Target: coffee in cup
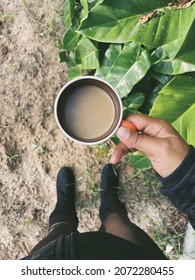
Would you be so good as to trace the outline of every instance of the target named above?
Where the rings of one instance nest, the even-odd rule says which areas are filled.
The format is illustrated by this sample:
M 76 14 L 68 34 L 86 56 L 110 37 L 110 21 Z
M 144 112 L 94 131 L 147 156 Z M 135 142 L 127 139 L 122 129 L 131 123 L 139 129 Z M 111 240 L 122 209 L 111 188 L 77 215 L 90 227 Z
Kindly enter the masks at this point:
M 57 123 L 64 135 L 70 139 L 78 143 L 87 145 L 98 144 L 107 140 L 117 131 L 122 119 L 122 103 L 120 98 L 117 93 L 111 85 L 101 79 L 91 76 L 83 76 L 73 80 L 64 85 L 58 94 L 55 102 L 54 111 Z

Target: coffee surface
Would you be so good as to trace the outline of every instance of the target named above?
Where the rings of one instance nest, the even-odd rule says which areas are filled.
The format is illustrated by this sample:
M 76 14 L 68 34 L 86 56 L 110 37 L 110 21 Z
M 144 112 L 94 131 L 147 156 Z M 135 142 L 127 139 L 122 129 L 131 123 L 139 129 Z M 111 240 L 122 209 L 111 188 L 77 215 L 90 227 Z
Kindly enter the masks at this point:
M 98 138 L 105 134 L 111 127 L 114 121 L 115 113 L 114 103 L 109 95 L 102 89 L 96 86 L 90 85 L 82 85 L 77 88 L 70 94 L 65 103 L 64 113 L 65 115 L 65 120 L 69 130 L 73 133 L 76 137 L 88 140 Z

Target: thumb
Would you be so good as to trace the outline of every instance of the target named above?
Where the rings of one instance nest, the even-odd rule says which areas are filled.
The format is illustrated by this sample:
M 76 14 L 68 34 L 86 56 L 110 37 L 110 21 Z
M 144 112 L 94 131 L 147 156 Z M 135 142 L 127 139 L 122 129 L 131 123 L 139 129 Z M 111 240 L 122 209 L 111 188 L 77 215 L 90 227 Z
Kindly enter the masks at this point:
M 120 127 L 117 132 L 118 138 L 119 136 L 120 141 L 130 148 L 136 149 L 137 150 L 149 156 L 153 156 L 155 152 L 156 149 L 159 149 L 160 139 L 150 136 L 142 134 L 143 133 L 136 132 L 124 127 Z

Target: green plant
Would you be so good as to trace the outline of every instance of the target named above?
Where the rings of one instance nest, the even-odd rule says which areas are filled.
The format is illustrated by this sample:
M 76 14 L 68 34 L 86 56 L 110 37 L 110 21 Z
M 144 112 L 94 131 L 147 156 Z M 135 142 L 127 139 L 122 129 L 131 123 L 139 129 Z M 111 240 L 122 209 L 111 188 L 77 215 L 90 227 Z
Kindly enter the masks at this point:
M 157 227 L 153 226 L 152 234 L 152 238 L 159 247 L 164 253 L 167 257 L 169 259 L 178 259 L 181 257 L 183 245 L 184 235 L 184 233 L 180 233 L 176 231 L 175 232 L 173 227 L 172 229 L 174 232 L 175 233 L 171 232 L 168 233 L 168 228 L 165 227 L 161 229 Z
M 189 144 L 195 145 L 195 135 L 193 131 L 195 124 L 195 44 L 195 1 L 185 1 L 155 0 L 85 0 L 66 0 L 63 7 L 64 13 L 63 21 L 65 25 L 66 31 L 63 39 L 56 42 L 56 46 L 60 49 L 60 61 L 68 64 L 68 79 L 70 80 L 78 76 L 88 74 L 97 76 L 111 83 L 119 93 L 124 106 L 124 115 L 134 112 L 142 113 L 168 120 Z M 129 160 L 134 167 L 143 168 L 148 168 L 150 164 L 146 157 L 139 153 L 129 154 Z M 114 142 L 117 142 L 115 137 Z
M 0 21 L 4 21 L 5 23 L 9 23 L 13 21 L 17 14 L 15 11 L 10 12 L 6 14 L 2 14 L 1 10 L 0 12 Z
M 38 73 L 39 70 L 37 66 L 35 66 L 31 65 L 29 70 L 32 76 L 35 77 Z
M 30 11 L 30 5 L 27 0 L 22 0 L 23 5 L 26 10 L 29 11 Z
M 97 159 L 98 158 L 102 158 L 102 157 L 107 155 L 109 152 L 109 147 L 104 143 L 100 145 L 97 145 L 98 147 L 96 154 Z
M 37 142 L 35 140 L 32 145 L 32 147 L 36 152 L 38 155 L 41 155 L 46 153 L 47 152 L 47 148 L 45 147 L 44 147 Z
M 24 221 L 24 225 L 27 226 L 31 225 L 32 223 L 32 219 L 30 218 L 26 218 Z
M 7 154 L 7 156 L 8 162 L 11 167 L 13 166 L 15 161 L 16 161 L 19 156 L 18 154 L 14 154 L 10 153 L 11 154 Z
M 49 114 L 53 113 L 53 107 L 52 106 L 48 106 L 46 112 L 46 116 L 51 115 Z

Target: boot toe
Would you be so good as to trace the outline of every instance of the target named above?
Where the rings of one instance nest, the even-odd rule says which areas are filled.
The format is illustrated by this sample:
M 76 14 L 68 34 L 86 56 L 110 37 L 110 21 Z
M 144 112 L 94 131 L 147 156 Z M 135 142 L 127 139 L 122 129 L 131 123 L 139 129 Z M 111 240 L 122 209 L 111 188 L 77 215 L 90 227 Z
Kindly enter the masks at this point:
M 66 187 L 64 186 L 73 185 L 75 184 L 75 179 L 74 174 L 71 168 L 69 167 L 62 167 L 59 171 L 57 177 L 57 188 L 60 189 Z

